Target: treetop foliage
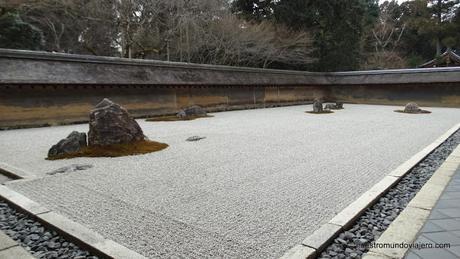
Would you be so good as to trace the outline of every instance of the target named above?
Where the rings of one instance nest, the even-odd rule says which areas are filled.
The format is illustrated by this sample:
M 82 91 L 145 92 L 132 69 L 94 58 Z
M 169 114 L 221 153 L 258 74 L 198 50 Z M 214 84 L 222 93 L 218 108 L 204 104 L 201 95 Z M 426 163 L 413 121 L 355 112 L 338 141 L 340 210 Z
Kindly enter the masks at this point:
M 0 47 L 135 58 L 154 59 L 173 61 L 270 68 L 324 71 L 413 67 L 438 56 L 448 48 L 455 50 L 460 50 L 460 0 L 412 0 L 399 3 L 395 0 L 382 2 L 379 6 L 378 0 L 163 0 L 11 0 L 2 2 L 0 6 Z

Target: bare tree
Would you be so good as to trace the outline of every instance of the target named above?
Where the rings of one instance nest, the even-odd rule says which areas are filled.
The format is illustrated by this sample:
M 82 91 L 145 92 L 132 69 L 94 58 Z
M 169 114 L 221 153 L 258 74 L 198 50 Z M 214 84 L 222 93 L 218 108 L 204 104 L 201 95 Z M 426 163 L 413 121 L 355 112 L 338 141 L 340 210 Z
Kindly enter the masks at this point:
M 24 0 L 20 7 L 21 13 L 46 33 L 47 50 L 75 53 L 88 53 L 96 55 L 113 55 L 117 52 L 124 58 L 144 58 L 186 62 L 263 67 L 282 67 L 286 65 L 303 66 L 310 63 L 311 39 L 307 33 L 290 31 L 286 28 L 267 22 L 252 24 L 239 19 L 232 14 L 227 0 L 50 0 Z
M 398 11 L 399 5 L 393 1 L 391 2 L 386 2 L 381 5 L 379 17 L 372 31 L 374 51 L 367 61 L 366 68 L 401 68 L 406 66 L 404 59 L 400 55 L 398 51 L 402 36 L 403 36 L 407 25 L 401 21 Z
M 282 64 L 287 63 L 298 65 L 304 65 L 312 62 L 310 57 L 311 47 L 311 39 L 307 33 L 303 32 L 293 32 L 288 30 L 284 27 L 277 27 L 268 22 L 264 22 L 256 24 L 249 24 L 231 15 L 227 15 L 218 19 L 211 24 L 201 39 L 200 46 L 200 51 L 196 53 L 196 58 L 198 62 L 204 63 L 234 65 L 243 66 L 268 67 L 274 63 Z
M 99 55 L 114 55 L 114 50 L 112 44 L 112 39 L 116 33 L 113 29 L 113 16 L 111 0 L 103 0 L 99 1 L 93 0 L 85 1 L 63 0 L 31 0 L 27 1 L 23 1 L 18 8 L 23 18 L 38 27 L 44 32 L 46 40 L 46 47 L 49 51 L 90 54 Z

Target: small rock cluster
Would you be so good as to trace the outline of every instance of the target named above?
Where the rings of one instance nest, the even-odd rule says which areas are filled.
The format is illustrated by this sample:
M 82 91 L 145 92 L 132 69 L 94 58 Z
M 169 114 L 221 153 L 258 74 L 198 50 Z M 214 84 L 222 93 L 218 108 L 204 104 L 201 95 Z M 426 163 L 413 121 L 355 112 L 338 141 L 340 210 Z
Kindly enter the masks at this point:
M 195 117 L 203 117 L 207 116 L 207 114 L 206 110 L 201 107 L 197 105 L 193 105 L 193 106 L 188 107 L 180 110 L 176 115 L 178 118 Z
M 91 168 L 94 166 L 87 164 L 71 164 L 73 165 L 66 166 L 55 170 L 47 173 L 49 175 L 53 175 L 57 174 L 73 172 L 78 171 L 86 170 Z
M 96 259 L 99 257 L 91 255 L 88 251 L 83 250 L 71 242 L 58 235 L 55 231 L 47 229 L 38 222 L 27 216 L 17 211 L 11 207 L 4 201 L 0 200 L 0 229 L 18 243 L 31 253 L 34 257 L 48 259 L 55 258 L 84 259 Z
M 326 104 L 324 109 L 327 110 L 336 110 L 343 109 L 343 103 L 341 102 L 337 102 L 334 104 L 330 103 Z
M 412 199 L 460 142 L 460 131 L 457 131 L 440 146 L 417 165 L 394 187 L 377 201 L 371 208 L 367 209 L 364 213 L 350 229 L 340 234 L 333 242 L 318 258 L 361 258 L 368 250 L 367 245 L 377 240 L 393 221 Z
M 330 110 L 336 110 L 343 109 L 343 103 L 341 102 L 336 102 L 335 104 L 329 103 L 324 106 L 324 109 L 323 106 L 323 102 L 319 99 L 315 99 L 313 103 L 313 111 L 309 112 L 312 113 L 318 113 L 316 114 L 325 113 L 329 113 L 333 112 Z
M 430 111 L 425 110 L 421 109 L 417 103 L 412 102 L 405 104 L 404 110 L 396 110 L 397 112 L 401 112 L 406 113 L 413 114 L 430 113 Z
M 406 105 L 404 109 L 404 112 L 409 113 L 420 113 L 421 111 L 421 110 L 417 104 L 412 102 L 407 104 Z
M 55 145 L 52 146 L 48 153 L 48 158 L 71 154 L 77 153 L 87 146 L 107 146 L 117 144 L 123 144 L 146 139 L 138 123 L 131 117 L 126 109 L 108 99 L 104 99 L 90 112 L 89 125 L 88 140 L 87 142 L 86 134 L 74 131 L 66 138 L 60 141 Z

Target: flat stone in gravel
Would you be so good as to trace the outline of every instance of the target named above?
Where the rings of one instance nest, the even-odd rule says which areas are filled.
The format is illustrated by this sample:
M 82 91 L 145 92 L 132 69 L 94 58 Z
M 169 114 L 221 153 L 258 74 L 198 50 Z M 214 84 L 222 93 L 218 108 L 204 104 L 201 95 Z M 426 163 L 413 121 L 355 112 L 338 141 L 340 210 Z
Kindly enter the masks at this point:
M 416 116 L 393 112 L 397 106 L 349 105 L 343 110 L 326 116 L 304 113 L 311 105 L 217 113 L 209 120 L 166 122 L 146 122 L 138 120 L 146 136 L 170 144 L 169 148 L 161 152 L 142 155 L 116 158 L 78 158 L 70 160 L 44 161 L 42 154 L 63 135 L 73 130 L 86 131 L 88 124 L 0 132 L 1 161 L 40 175 L 70 164 L 93 164 L 94 168 L 76 173 L 54 175 L 39 179 L 8 184 L 11 188 L 76 221 L 148 257 L 226 258 L 276 258 L 303 240 L 390 172 L 436 139 L 460 121 L 460 109 L 430 108 L 431 114 Z M 193 135 L 207 136 L 207 140 L 193 146 L 184 140 Z

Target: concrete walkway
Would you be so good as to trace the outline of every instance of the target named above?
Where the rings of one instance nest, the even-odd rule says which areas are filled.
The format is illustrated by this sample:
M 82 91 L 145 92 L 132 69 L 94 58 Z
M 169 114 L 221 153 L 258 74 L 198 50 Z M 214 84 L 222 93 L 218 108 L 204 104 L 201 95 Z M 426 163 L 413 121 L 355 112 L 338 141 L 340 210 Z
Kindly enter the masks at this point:
M 8 236 L 2 232 L 0 230 L 0 259 L 33 259 L 34 257 L 30 254 L 22 247 L 15 241 Z
M 434 258 L 441 259 L 460 258 L 460 166 L 456 171 L 456 172 L 451 181 L 444 191 L 441 197 L 432 211 L 429 218 L 420 232 L 415 244 L 432 244 L 434 248 L 436 244 L 450 244 L 450 248 L 438 248 L 412 249 L 405 258 L 410 259 L 427 259 Z

